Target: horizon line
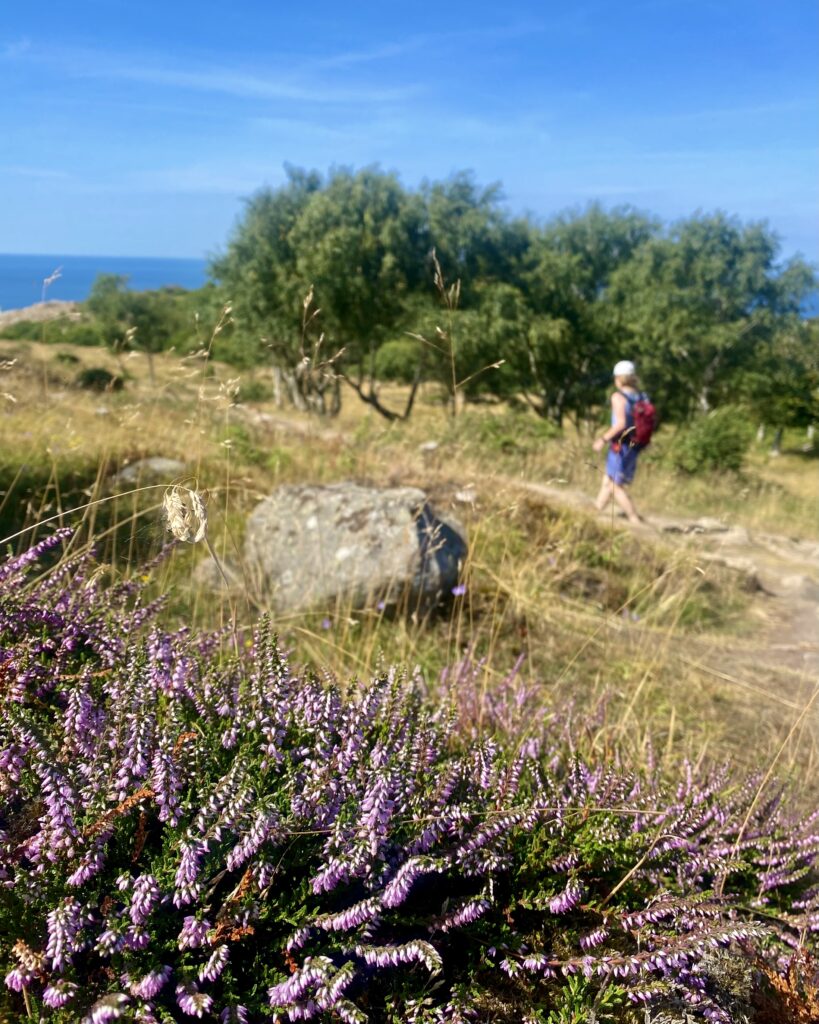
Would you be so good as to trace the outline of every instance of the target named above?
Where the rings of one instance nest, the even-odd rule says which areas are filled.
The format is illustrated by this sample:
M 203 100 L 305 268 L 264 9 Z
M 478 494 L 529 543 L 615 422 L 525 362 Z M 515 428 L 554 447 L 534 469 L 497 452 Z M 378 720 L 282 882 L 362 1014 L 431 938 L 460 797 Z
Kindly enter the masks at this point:
M 210 259 L 210 255 L 188 256 L 162 256 L 142 254 L 91 253 L 83 252 L 48 252 L 0 251 L 0 257 L 7 256 L 44 257 L 102 259 L 146 259 L 188 261 L 194 260 L 206 262 Z

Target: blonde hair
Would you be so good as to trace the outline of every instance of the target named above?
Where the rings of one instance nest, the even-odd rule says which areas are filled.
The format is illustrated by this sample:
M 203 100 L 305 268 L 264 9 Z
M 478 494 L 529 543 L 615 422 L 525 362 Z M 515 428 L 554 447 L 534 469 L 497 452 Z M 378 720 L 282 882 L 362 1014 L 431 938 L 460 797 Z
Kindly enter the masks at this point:
M 639 390 L 640 386 L 639 380 L 636 374 L 626 374 L 628 375 L 617 376 L 615 379 L 615 384 L 619 384 L 623 386 L 630 387 Z

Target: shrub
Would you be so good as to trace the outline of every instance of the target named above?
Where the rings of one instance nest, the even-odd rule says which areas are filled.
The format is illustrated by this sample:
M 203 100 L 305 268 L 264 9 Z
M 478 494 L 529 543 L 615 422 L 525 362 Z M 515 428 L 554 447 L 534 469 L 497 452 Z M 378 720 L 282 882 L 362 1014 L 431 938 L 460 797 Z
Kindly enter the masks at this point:
M 54 357 L 56 361 L 67 366 L 75 366 L 80 363 L 80 359 L 73 353 L 66 351 L 58 351 Z
M 122 377 L 102 367 L 87 367 L 78 373 L 76 380 L 77 386 L 85 389 L 103 392 L 108 391 L 121 391 L 125 385 Z
M 409 385 L 414 379 L 417 372 L 420 353 L 420 342 L 410 338 L 399 338 L 384 342 L 377 350 L 375 358 L 375 374 L 378 379 L 393 381 Z
M 690 474 L 695 474 L 717 470 L 727 470 L 740 471 L 752 440 L 753 430 L 746 409 L 735 406 L 724 406 L 712 411 L 680 429 L 673 441 L 667 455 L 668 460 L 677 469 Z
M 270 383 L 266 381 L 253 378 L 242 378 L 240 382 L 238 397 L 241 402 L 265 402 L 270 401 L 273 397 L 273 389 Z
M 26 320 L 20 320 L 15 323 L 4 326 L 0 329 L 0 336 L 5 339 L 14 340 L 40 340 L 42 329 L 42 324 Z
M 652 768 L 640 774 L 578 750 L 578 737 L 595 734 L 600 722 L 567 708 L 548 709 L 512 675 L 491 695 L 481 687 L 482 668 L 467 661 L 447 673 L 448 696 L 437 706 L 394 671 L 346 690 L 291 669 L 264 621 L 249 647 L 221 656 L 218 637 L 159 630 L 131 582 L 104 589 L 88 556 L 62 565 L 44 578 L 30 568 L 71 536 L 65 530 L 0 567 L 0 962 L 14 1019 L 91 1020 L 183 1021 L 190 1016 L 236 1020 L 409 1021 L 556 1019 L 682 999 L 694 1014 L 727 1024 L 732 1018 L 709 959 L 714 948 L 748 949 L 775 977 L 818 921 L 816 815 L 803 820 L 789 813 L 786 794 L 774 790 L 759 801 L 758 780 L 716 769 L 697 779 L 690 767 L 669 787 Z
M 57 318 L 49 321 L 31 321 L 23 320 L 2 328 L 0 336 L 12 340 L 44 341 L 48 343 L 57 343 L 74 344 L 88 347 L 104 345 L 105 338 L 98 324 L 82 321 L 70 320 L 66 318 Z
M 49 333 L 46 338 L 47 341 L 59 341 L 86 347 L 102 346 L 106 343 L 106 339 L 101 328 L 98 324 L 83 322 L 66 323 L 59 332 L 53 336 Z

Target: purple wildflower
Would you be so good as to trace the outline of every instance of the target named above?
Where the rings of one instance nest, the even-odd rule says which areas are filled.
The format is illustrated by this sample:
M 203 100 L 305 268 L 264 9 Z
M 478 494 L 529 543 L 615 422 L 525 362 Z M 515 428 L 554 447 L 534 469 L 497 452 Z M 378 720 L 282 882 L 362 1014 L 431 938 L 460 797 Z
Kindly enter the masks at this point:
M 164 965 L 160 968 L 149 972 L 137 981 L 131 981 L 130 990 L 132 994 L 146 1000 L 151 1000 L 157 995 L 170 978 L 173 972 L 169 965 Z
M 583 897 L 584 891 L 582 884 L 575 879 L 571 879 L 563 891 L 551 899 L 548 905 L 551 913 L 557 915 L 566 913 L 573 909 L 579 904 Z
M 58 1009 L 66 1005 L 75 996 L 77 989 L 77 985 L 71 982 L 63 980 L 58 980 L 47 985 L 43 992 L 43 1002 L 45 1006 L 54 1009 Z
M 183 927 L 178 936 L 178 946 L 180 950 L 190 948 L 195 948 L 204 944 L 207 940 L 207 934 L 211 927 L 210 922 L 206 919 L 200 919 L 194 916 L 185 916 L 183 923 Z
M 212 997 L 205 993 L 199 992 L 195 985 L 179 985 L 176 989 L 177 1004 L 184 1014 L 201 1018 L 210 1011 L 213 1003 Z

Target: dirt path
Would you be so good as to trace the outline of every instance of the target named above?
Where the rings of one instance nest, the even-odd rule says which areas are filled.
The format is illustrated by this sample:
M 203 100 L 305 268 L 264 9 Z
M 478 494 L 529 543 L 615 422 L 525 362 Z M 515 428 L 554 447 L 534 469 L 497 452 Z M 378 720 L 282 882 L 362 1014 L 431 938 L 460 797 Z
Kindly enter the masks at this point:
M 651 516 L 643 526 L 630 526 L 624 516 L 607 511 L 598 516 L 649 540 L 662 540 L 695 549 L 703 561 L 722 565 L 743 575 L 749 584 L 755 603 L 764 605 L 765 618 L 771 620 L 767 638 L 779 661 L 785 656 L 793 669 L 819 673 L 819 543 L 766 533 L 752 532 L 741 526 L 729 526 L 717 519 Z M 594 510 L 591 498 L 578 490 L 509 479 L 507 483 L 556 503 L 589 512 Z
M 648 541 L 685 546 L 704 563 L 717 563 L 741 574 L 749 587 L 750 604 L 744 615 L 751 627 L 742 636 L 682 634 L 670 640 L 676 659 L 707 682 L 719 704 L 724 694 L 723 714 L 730 718 L 729 728 L 742 750 L 742 735 L 756 738 L 744 743 L 743 755 L 750 766 L 756 764 L 761 752 L 755 744 L 766 736 L 765 749 L 781 749 L 779 766 L 811 773 L 819 763 L 819 543 L 729 526 L 713 518 L 651 517 L 644 526 L 630 526 L 624 517 L 608 511 L 598 515 L 618 529 L 629 529 Z M 578 490 L 507 478 L 506 485 L 544 498 L 553 503 L 594 514 L 592 498 Z

